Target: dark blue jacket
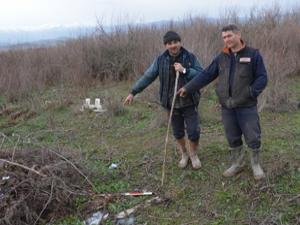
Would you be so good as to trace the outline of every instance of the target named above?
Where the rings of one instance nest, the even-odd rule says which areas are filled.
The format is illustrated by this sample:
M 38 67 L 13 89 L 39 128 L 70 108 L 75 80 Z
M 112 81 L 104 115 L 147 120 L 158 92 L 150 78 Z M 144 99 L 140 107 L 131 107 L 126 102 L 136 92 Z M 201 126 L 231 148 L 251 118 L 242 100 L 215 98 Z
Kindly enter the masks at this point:
M 136 83 L 132 89 L 131 93 L 134 95 L 141 92 L 148 86 L 158 77 L 160 81 L 160 92 L 159 90 L 161 104 L 164 108 L 168 108 L 169 84 L 170 69 L 169 71 L 170 63 L 170 56 L 167 50 L 164 53 L 157 57 L 151 65 L 145 72 L 142 76 Z M 182 48 L 182 52 L 183 56 L 182 55 L 183 62 L 182 64 L 187 70 L 186 74 L 180 76 L 184 76 L 185 84 L 194 78 L 197 74 L 203 70 L 200 64 L 195 55 L 187 51 L 186 49 Z M 192 95 L 193 99 L 195 105 L 198 105 L 199 101 L 200 95 L 199 91 L 195 91 Z
M 190 94 L 202 88 L 217 78 L 221 73 L 223 76 L 225 66 L 221 65 L 221 59 L 223 63 L 224 54 L 228 55 L 229 59 L 227 65 L 229 69 L 229 73 L 227 77 L 228 81 L 227 82 L 222 79 L 221 80 L 225 84 L 218 84 L 219 87 L 223 85 L 229 85 L 228 96 L 226 97 L 231 98 L 230 89 L 235 86 L 233 83 L 236 70 L 237 63 L 234 54 L 227 49 L 225 53 L 225 50 L 216 57 L 206 69 L 199 73 L 198 73 L 196 77 L 185 86 L 186 91 Z M 258 50 L 247 47 L 243 49 L 249 49 L 254 53 L 252 58 L 251 56 L 251 79 L 246 91 L 250 93 L 245 98 L 250 98 L 256 100 L 260 93 L 263 91 L 267 84 L 267 74 L 262 57 Z M 219 95 L 220 102 L 223 106 L 227 106 L 222 100 Z M 240 100 L 239 101 L 242 107 L 246 105 L 244 101 L 242 105 Z M 239 103 L 238 103 L 232 107 L 240 107 Z M 239 98 L 243 98 L 245 96 L 240 96 Z

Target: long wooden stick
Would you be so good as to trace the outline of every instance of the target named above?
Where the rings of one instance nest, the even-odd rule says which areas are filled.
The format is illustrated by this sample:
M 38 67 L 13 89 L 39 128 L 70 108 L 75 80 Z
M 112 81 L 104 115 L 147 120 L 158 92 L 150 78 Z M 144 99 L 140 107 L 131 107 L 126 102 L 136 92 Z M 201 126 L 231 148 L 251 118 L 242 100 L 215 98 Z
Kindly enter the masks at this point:
M 179 71 L 176 71 L 176 76 L 175 83 L 174 94 L 172 102 L 172 104 L 169 117 L 168 122 L 167 132 L 165 140 L 164 154 L 164 158 L 163 162 L 162 171 L 161 186 L 165 185 L 164 184 L 165 174 L 165 166 L 166 162 L 167 148 L 169 136 L 169 131 L 171 123 L 174 108 L 177 92 L 178 83 L 179 75 Z

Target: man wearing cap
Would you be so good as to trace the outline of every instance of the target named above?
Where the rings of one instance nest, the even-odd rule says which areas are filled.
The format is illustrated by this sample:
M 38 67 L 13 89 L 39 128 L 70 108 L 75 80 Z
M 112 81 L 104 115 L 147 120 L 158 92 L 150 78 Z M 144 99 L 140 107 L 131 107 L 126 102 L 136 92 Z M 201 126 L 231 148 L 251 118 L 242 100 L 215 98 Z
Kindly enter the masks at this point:
M 166 51 L 156 58 L 149 68 L 145 72 L 132 88 L 131 92 L 127 97 L 124 102 L 125 105 L 133 102 L 135 95 L 143 91 L 148 86 L 159 76 L 160 85 L 159 94 L 162 107 L 170 113 L 171 106 L 174 93 L 176 74 L 177 70 L 180 74 L 178 84 L 178 89 L 182 87 L 190 81 L 197 74 L 203 70 L 195 55 L 183 48 L 181 42 L 181 38 L 177 32 L 169 31 L 163 36 L 163 41 Z M 190 157 L 193 169 L 198 169 L 201 167 L 201 163 L 197 155 L 197 151 L 200 134 L 200 129 L 198 109 L 197 109 L 200 97 L 199 91 L 195 91 L 194 93 L 185 97 L 177 97 L 175 102 L 173 114 L 171 121 L 172 122 L 173 134 L 178 145 L 181 157 L 178 165 L 181 169 L 186 167 Z M 188 151 L 186 147 L 185 130 L 186 129 L 189 145 Z
M 214 80 L 218 77 L 216 92 L 222 107 L 222 119 L 227 140 L 231 149 L 232 162 L 230 167 L 224 171 L 223 176 L 227 177 L 231 177 L 235 175 L 243 168 L 245 151 L 243 144 L 242 136 L 244 136 L 245 141 L 251 153 L 251 165 L 254 177 L 257 180 L 263 179 L 265 175 L 260 163 L 261 141 L 261 132 L 258 112 L 257 111 L 257 98 L 265 88 L 267 84 L 267 74 L 262 57 L 258 50 L 245 45 L 241 37 L 241 33 L 236 25 L 231 24 L 222 28 L 222 37 L 226 47 L 223 50 L 212 62 L 207 68 L 200 73 L 190 82 L 178 91 L 178 94 L 183 97 L 197 91 Z

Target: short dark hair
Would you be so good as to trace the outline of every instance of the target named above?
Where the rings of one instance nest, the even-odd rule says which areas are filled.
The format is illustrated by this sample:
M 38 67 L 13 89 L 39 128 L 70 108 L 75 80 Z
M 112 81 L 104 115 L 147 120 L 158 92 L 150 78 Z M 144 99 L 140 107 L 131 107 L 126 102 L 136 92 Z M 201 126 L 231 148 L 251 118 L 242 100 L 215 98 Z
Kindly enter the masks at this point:
M 171 31 L 166 32 L 164 36 L 163 37 L 163 42 L 166 46 L 166 44 L 172 41 L 179 41 L 180 43 L 181 39 L 181 36 L 180 38 L 179 34 L 174 31 L 170 30 Z
M 226 26 L 225 25 L 222 29 L 222 32 L 232 31 L 233 32 L 238 32 L 241 30 L 234 24 L 230 24 Z

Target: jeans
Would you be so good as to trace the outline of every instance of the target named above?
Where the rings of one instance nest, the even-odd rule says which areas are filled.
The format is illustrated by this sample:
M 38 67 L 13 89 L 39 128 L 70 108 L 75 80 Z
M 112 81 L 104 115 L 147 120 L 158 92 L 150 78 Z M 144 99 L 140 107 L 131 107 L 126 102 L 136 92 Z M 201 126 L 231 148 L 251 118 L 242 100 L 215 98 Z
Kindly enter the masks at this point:
M 198 111 L 196 106 L 189 106 L 187 107 L 176 109 L 174 109 L 172 118 L 172 122 L 173 134 L 175 138 L 176 139 L 180 139 L 184 137 L 185 135 L 185 125 L 188 138 L 191 141 L 196 142 L 199 140 L 200 134 L 200 121 Z
M 222 119 L 225 130 L 226 137 L 230 147 L 234 148 L 243 145 L 242 136 L 243 135 L 246 143 L 250 149 L 259 149 L 261 145 L 261 130 L 260 126 L 259 117 L 256 106 L 251 107 L 230 109 L 222 107 Z

